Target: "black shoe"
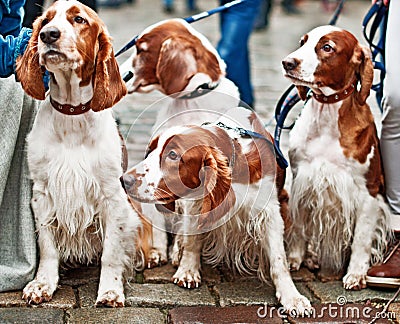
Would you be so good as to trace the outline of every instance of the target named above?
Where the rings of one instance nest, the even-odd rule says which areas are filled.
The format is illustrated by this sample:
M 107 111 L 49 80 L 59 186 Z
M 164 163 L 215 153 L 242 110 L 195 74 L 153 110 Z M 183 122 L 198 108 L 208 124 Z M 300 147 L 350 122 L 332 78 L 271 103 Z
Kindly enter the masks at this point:
M 301 12 L 296 6 L 292 5 L 282 5 L 283 11 L 287 14 L 291 15 L 292 14 L 300 14 Z
M 169 14 L 173 14 L 175 11 L 174 7 L 171 5 L 165 5 L 163 9 L 164 13 Z

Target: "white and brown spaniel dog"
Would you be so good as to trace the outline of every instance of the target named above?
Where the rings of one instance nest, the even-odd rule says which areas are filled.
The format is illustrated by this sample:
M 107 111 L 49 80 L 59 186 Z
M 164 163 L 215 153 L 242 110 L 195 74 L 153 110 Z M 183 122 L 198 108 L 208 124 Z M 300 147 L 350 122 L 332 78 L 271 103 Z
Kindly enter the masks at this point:
M 153 25 L 145 29 L 136 42 L 136 51 L 121 67 L 122 72 L 129 70 L 133 70 L 133 79 L 127 82 L 128 93 L 139 92 L 146 93 L 157 89 L 168 97 L 158 112 L 154 130 L 171 126 L 187 124 L 200 124 L 204 122 L 217 119 L 215 112 L 223 113 L 229 109 L 238 106 L 240 101 L 238 90 L 234 83 L 225 77 L 225 64 L 207 38 L 182 19 L 171 19 Z M 182 114 L 182 112 L 195 110 L 195 113 Z
M 243 273 L 256 272 L 261 280 L 266 281 L 269 273 L 276 288 L 276 297 L 287 310 L 295 310 L 299 315 L 310 309 L 310 302 L 298 292 L 291 279 L 287 264 L 283 241 L 284 225 L 284 218 L 287 212 L 287 193 L 283 188 L 285 173 L 276 163 L 272 138 L 254 112 L 243 108 L 233 108 L 216 122 L 201 126 L 174 126 L 164 131 L 150 143 L 147 158 L 123 175 L 126 190 L 131 198 L 147 203 L 162 204 L 171 211 L 171 216 L 180 220 L 181 224 L 177 229 L 177 236 L 179 251 L 175 251 L 173 262 L 179 266 L 172 279 L 177 285 L 188 288 L 198 287 L 201 281 L 201 260 L 214 266 L 223 262 Z M 243 133 L 250 136 L 241 137 Z
M 293 174 L 290 198 L 290 208 L 294 224 L 288 239 L 288 256 L 291 269 L 298 270 L 302 262 L 314 270 L 320 268 L 322 273 L 341 274 L 347 269 L 347 273 L 343 278 L 344 288 L 349 289 L 360 289 L 366 287 L 365 277 L 370 264 L 381 260 L 388 237 L 387 224 L 390 211 L 385 203 L 384 180 L 377 132 L 373 116 L 366 100 L 369 95 L 373 77 L 373 66 L 368 49 L 360 44 L 352 34 L 345 30 L 331 26 L 320 26 L 303 36 L 300 48 L 287 56 L 282 62 L 285 76 L 295 84 L 302 99 L 306 101 L 302 112 L 290 134 L 289 153 L 290 163 Z
M 119 179 L 123 172 L 121 164 L 122 158 L 121 139 L 110 108 L 126 94 L 126 88 L 121 78 L 108 33 L 104 24 L 93 10 L 76 1 L 61 1 L 56 2 L 35 21 L 32 36 L 25 54 L 18 62 L 17 72 L 24 90 L 33 97 L 44 101 L 39 110 L 32 129 L 27 139 L 28 147 L 28 162 L 33 185 L 32 207 L 36 223 L 40 253 L 40 262 L 36 277 L 23 289 L 23 299 L 35 304 L 50 300 L 58 285 L 60 263 L 73 264 L 85 264 L 101 260 L 101 273 L 96 303 L 111 306 L 124 306 L 123 274 L 136 263 L 136 241 L 141 222 L 137 212 L 133 209 Z M 42 77 L 42 68 L 47 68 L 51 76 L 50 91 L 46 97 Z
M 137 40 L 134 54 L 121 67 L 122 74 L 129 70 L 133 70 L 133 79 L 127 82 L 128 93 L 136 92 L 145 93 L 156 90 L 166 95 L 157 105 L 158 111 L 153 131 L 155 133 L 172 126 L 189 124 L 199 125 L 207 121 L 214 121 L 229 109 L 238 106 L 240 101 L 238 89 L 229 79 L 225 78 L 225 64 L 207 38 L 192 27 L 182 19 L 171 19 L 153 25 L 144 30 Z M 144 204 L 143 209 L 145 216 L 153 222 L 154 227 L 153 239 L 150 243 L 152 247 L 147 263 L 149 268 L 167 262 L 167 237 L 165 231 L 164 217 L 152 206 Z

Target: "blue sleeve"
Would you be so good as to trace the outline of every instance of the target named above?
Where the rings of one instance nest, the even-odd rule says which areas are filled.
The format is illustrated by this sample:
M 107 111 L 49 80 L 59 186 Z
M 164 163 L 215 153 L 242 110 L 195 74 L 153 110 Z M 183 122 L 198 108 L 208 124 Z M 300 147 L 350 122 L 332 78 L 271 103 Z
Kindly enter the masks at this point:
M 0 23 L 0 77 L 6 77 L 12 74 L 15 69 L 15 61 L 17 57 L 23 53 L 26 47 L 32 32 L 26 28 L 21 28 L 22 21 L 24 12 L 23 7 L 25 0 L 9 0 L 1 4 Z
M 7 77 L 14 73 L 15 69 L 15 63 L 18 56 L 22 54 L 25 50 L 27 46 L 29 40 L 31 36 L 31 30 L 27 28 L 22 28 L 18 36 L 16 37 L 9 35 L 4 37 L 0 35 L 0 77 Z

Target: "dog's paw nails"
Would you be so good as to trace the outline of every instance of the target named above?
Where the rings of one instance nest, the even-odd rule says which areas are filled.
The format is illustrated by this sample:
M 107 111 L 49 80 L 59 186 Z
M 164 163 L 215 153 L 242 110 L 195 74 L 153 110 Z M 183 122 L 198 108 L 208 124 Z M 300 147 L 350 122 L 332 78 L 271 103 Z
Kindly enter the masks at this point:
M 122 307 L 124 306 L 125 298 L 123 294 L 120 294 L 114 290 L 110 290 L 102 294 L 101 296 L 99 295 L 96 301 L 96 306 L 100 306 L 111 307 L 115 308 L 116 307 Z
M 345 289 L 352 290 L 359 290 L 363 289 L 367 287 L 366 282 L 366 278 L 364 274 L 356 274 L 348 273 L 343 279 L 343 285 Z
M 173 283 L 179 286 L 180 287 L 182 287 L 190 289 L 198 288 L 200 286 L 201 282 L 201 277 L 199 272 L 197 271 L 189 271 L 183 272 L 179 274 L 178 275 L 179 269 L 175 275 L 174 275 L 172 279 Z
M 23 289 L 23 293 L 22 298 L 30 305 L 36 305 L 41 303 L 44 302 L 50 301 L 52 299 L 53 291 L 55 291 L 51 289 L 49 284 L 35 280 L 27 284 L 27 286 Z
M 147 266 L 149 269 L 152 268 L 166 264 L 167 264 L 168 261 L 166 255 L 157 249 L 153 248 L 154 249 L 151 249 L 148 256 L 147 257 Z

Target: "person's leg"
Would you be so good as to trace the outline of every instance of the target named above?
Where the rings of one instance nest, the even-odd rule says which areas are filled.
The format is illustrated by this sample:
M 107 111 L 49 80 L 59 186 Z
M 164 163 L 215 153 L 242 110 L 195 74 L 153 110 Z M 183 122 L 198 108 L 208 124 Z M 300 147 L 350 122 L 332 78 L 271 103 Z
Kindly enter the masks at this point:
M 38 103 L 25 94 L 13 76 L 6 79 L 0 79 L 0 109 L 2 118 L 0 120 L 0 145 L 1 149 L 0 162 L 0 291 L 15 290 L 23 288 L 34 276 L 37 263 L 37 251 L 34 218 L 30 209 L 31 189 L 31 183 L 29 177 L 26 156 L 26 137 L 32 125 Z
M 254 25 L 254 29 L 257 31 L 262 30 L 267 28 L 269 24 L 269 18 L 272 6 L 272 0 L 262 0 L 260 6 L 259 11 L 256 17 Z
M 261 0 L 249 0 L 239 5 L 233 7 L 221 13 L 220 22 L 221 34 L 221 38 L 218 44 L 217 49 L 220 55 L 227 65 L 227 77 L 231 80 L 238 86 L 241 98 L 248 105 L 253 106 L 254 102 L 253 89 L 251 83 L 250 62 L 248 48 L 248 41 L 254 25 L 254 21 L 258 12 Z
M 165 13 L 170 13 L 168 14 L 174 13 L 174 4 L 173 0 L 163 0 L 163 9 Z
M 197 10 L 197 6 L 196 5 L 195 0 L 187 0 L 187 8 L 188 12 L 193 12 Z
M 290 14 L 299 14 L 300 12 L 296 5 L 295 1 L 293 0 L 282 0 L 281 4 L 282 8 L 283 9 L 285 13 Z
M 398 215 L 397 220 L 396 229 L 400 231 L 400 174 L 398 166 L 398 161 L 400 161 L 400 93 L 398 90 L 400 83 L 400 61 L 397 56 L 400 52 L 400 41 L 398 34 L 400 27 L 400 1 L 391 1 L 389 11 L 389 15 L 386 36 L 386 49 L 385 56 L 386 75 L 384 83 L 384 95 L 383 106 L 384 112 L 382 121 L 381 146 L 385 174 L 386 190 L 388 200 L 393 213 Z
M 384 83 L 383 116 L 382 120 L 381 143 L 381 148 L 383 164 L 385 175 L 385 184 L 387 197 L 392 213 L 391 227 L 394 231 L 397 239 L 400 239 L 400 174 L 398 166 L 398 161 L 400 161 L 400 93 L 397 88 L 400 83 L 400 61 L 397 56 L 400 51 L 400 40 L 397 33 L 400 29 L 400 1 L 391 1 L 390 3 L 386 37 L 385 61 L 386 71 L 386 75 Z M 382 265 L 371 268 L 368 273 L 367 283 L 371 285 L 396 286 L 400 286 L 400 248 L 395 246 L 392 250 L 392 252 Z

